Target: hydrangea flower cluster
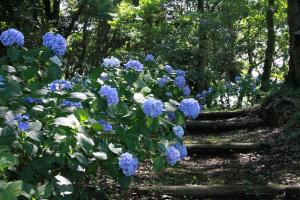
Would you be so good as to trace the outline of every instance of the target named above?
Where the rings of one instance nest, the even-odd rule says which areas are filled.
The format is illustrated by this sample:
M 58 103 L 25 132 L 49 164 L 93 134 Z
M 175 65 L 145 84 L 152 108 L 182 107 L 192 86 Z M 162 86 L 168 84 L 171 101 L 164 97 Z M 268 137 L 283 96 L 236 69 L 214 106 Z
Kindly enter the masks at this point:
M 168 164 L 172 166 L 175 165 L 180 158 L 180 154 L 179 150 L 174 147 L 175 146 L 171 146 L 167 148 L 166 153 L 167 160 Z
M 29 126 L 29 115 L 24 114 L 22 115 L 23 114 L 19 114 L 13 119 L 16 120 L 18 123 L 18 128 L 23 131 L 27 131 L 30 127 Z
M 166 85 L 168 81 L 168 78 L 165 76 L 163 77 L 159 79 L 158 78 L 157 84 L 160 86 L 158 87 L 162 87 Z
M 185 116 L 186 117 L 190 117 L 194 119 L 198 117 L 199 114 L 201 109 L 199 104 L 195 99 L 191 98 L 187 99 L 182 100 L 179 106 L 179 110 L 182 111 Z
M 119 158 L 119 167 L 122 171 L 122 173 L 126 176 L 131 176 L 135 174 L 139 164 L 138 160 L 132 154 L 128 153 L 123 153 Z
M 177 70 L 176 71 L 176 75 L 179 76 L 183 76 L 184 78 L 185 74 L 185 71 L 179 69 Z
M 183 93 L 185 97 L 188 97 L 190 95 L 191 91 L 188 85 L 186 85 L 183 89 Z
M 0 36 L 0 40 L 3 45 L 6 46 L 11 46 L 15 44 L 18 46 L 23 46 L 24 44 L 24 34 L 19 31 L 15 29 L 11 28 L 7 30 L 2 32 Z
M 240 82 L 241 81 L 241 77 L 240 76 L 236 76 L 235 79 L 236 82 Z
M 118 93 L 116 88 L 112 88 L 112 87 L 108 85 L 105 85 L 101 87 L 99 93 L 101 97 L 106 97 L 108 105 L 115 105 L 119 102 Z
M 163 68 L 167 71 L 167 73 L 171 74 L 173 72 L 173 68 L 169 65 L 167 65 Z
M 72 89 L 72 86 L 70 82 L 65 80 L 56 80 L 54 81 L 48 85 L 49 88 L 51 92 L 60 91 L 65 89 L 70 90 L 68 89 Z
M 43 104 L 43 103 L 42 99 L 39 98 L 27 97 L 23 100 L 27 103 L 33 104 L 34 103 L 39 104 Z
M 137 60 L 129 60 L 125 66 L 127 70 L 132 69 L 133 69 L 138 72 L 141 72 L 142 71 L 144 66 Z
M 65 54 L 67 45 L 66 42 L 65 38 L 62 35 L 58 34 L 54 34 L 49 32 L 45 34 L 44 33 L 43 40 L 43 45 L 48 48 L 52 50 L 53 53 L 57 56 L 63 56 Z
M 151 54 L 147 54 L 145 58 L 145 61 L 154 61 L 154 56 Z
M 184 129 L 180 126 L 174 126 L 172 130 L 173 130 L 173 132 L 176 136 L 180 138 L 183 137 L 184 133 Z
M 75 102 L 67 100 L 63 100 L 62 105 L 62 106 L 67 107 L 69 107 L 82 108 L 82 104 L 79 102 Z
M 120 60 L 112 56 L 113 57 L 103 59 L 103 61 L 102 65 L 107 68 L 114 68 L 119 67 L 121 63 Z
M 107 132 L 112 130 L 112 125 L 108 122 L 102 119 L 100 121 L 99 119 L 99 124 L 103 126 L 103 131 Z
M 184 77 L 182 76 L 177 76 L 174 81 L 175 84 L 178 88 L 183 89 L 186 83 L 186 81 Z
M 163 110 L 163 104 L 161 100 L 157 100 L 153 98 L 150 98 L 146 100 L 143 104 L 143 111 L 147 117 L 149 117 L 153 118 L 157 117 L 162 114 Z
M 208 90 L 203 90 L 200 94 L 199 92 L 196 96 L 197 99 L 202 100 L 208 95 L 213 92 L 213 88 L 211 87 L 209 87 Z M 226 84 L 225 85 L 226 87 Z
M 187 155 L 187 149 L 185 145 L 181 145 L 180 143 L 175 143 L 177 144 L 173 145 L 179 152 L 180 154 L 180 158 L 182 159 L 186 157 Z

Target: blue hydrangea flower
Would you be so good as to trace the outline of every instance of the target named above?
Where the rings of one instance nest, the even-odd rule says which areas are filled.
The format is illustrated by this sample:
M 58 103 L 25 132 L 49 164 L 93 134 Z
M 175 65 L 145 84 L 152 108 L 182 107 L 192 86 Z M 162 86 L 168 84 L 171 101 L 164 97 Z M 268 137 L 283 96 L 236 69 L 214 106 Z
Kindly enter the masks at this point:
M 176 136 L 180 138 L 183 137 L 184 133 L 184 129 L 180 126 L 174 126 L 172 130 L 173 130 L 173 132 Z
M 213 92 L 213 88 L 211 87 L 208 88 L 208 93 L 212 93 Z
M 147 56 L 146 54 L 145 61 L 154 61 L 154 56 L 152 54 L 148 54 Z
M 131 176 L 135 174 L 138 168 L 139 163 L 137 158 L 135 158 L 132 154 L 128 153 L 123 153 L 119 158 L 119 167 L 122 171 L 122 173 L 126 176 Z
M 202 94 L 205 98 L 208 94 L 208 91 L 207 90 L 203 90 L 202 93 Z
M 49 88 L 51 92 L 60 91 L 65 89 L 70 90 L 68 89 L 72 89 L 72 86 L 70 82 L 65 80 L 56 80 L 54 81 L 48 85 Z
M 107 58 L 103 59 L 103 61 L 102 65 L 107 68 L 114 68 L 119 67 L 121 63 L 120 60 L 114 57 L 109 57 L 111 58 Z
M 18 128 L 23 131 L 27 131 L 30 127 L 29 126 L 29 115 L 25 114 L 19 114 L 15 116 L 14 121 L 15 119 L 18 123 Z
M 166 153 L 167 160 L 168 164 L 172 166 L 175 165 L 180 158 L 180 153 L 175 147 L 171 146 L 167 148 Z
M 173 72 L 173 68 L 169 65 L 167 65 L 163 68 L 170 74 Z
M 159 79 L 158 78 L 157 84 L 160 86 L 158 87 L 162 87 L 166 85 L 168 81 L 168 78 L 167 77 L 163 77 Z
M 79 102 L 75 102 L 67 100 L 63 100 L 62 105 L 62 106 L 69 107 L 82 108 L 82 104 Z
M 256 91 L 256 86 L 257 85 L 253 84 L 251 86 L 251 91 L 254 92 Z
M 23 131 L 26 131 L 30 128 L 29 123 L 30 122 L 21 122 L 18 124 L 18 128 Z
M 186 81 L 184 77 L 182 76 L 177 76 L 174 81 L 175 85 L 176 86 L 181 89 L 183 89 L 186 83 Z
M 65 54 L 67 45 L 66 42 L 65 38 L 61 35 L 59 34 L 55 34 L 49 32 L 45 34 L 44 33 L 43 40 L 43 45 L 48 48 L 51 49 L 54 54 L 58 56 L 63 56 Z
M 116 88 L 112 88 L 112 87 L 108 85 L 105 85 L 101 87 L 99 93 L 101 97 L 106 97 L 108 105 L 115 105 L 119 102 L 118 93 Z
M 31 104 L 35 103 L 39 104 L 43 104 L 43 103 L 42 99 L 30 97 L 27 97 L 23 100 L 27 103 L 30 103 Z
M 127 70 L 132 69 L 133 69 L 138 72 L 141 72 L 143 69 L 143 64 L 142 64 L 137 60 L 129 60 L 125 66 Z
M 2 32 L 0 36 L 0 40 L 3 45 L 6 46 L 11 46 L 15 44 L 18 46 L 23 46 L 24 44 L 24 34 L 19 31 L 15 29 L 12 28 Z
M 144 112 L 146 116 L 153 118 L 157 117 L 162 114 L 163 110 L 163 104 L 161 100 L 157 100 L 153 98 L 150 98 L 146 100 L 143 104 L 143 112 Z
M 180 158 L 182 159 L 186 157 L 187 155 L 187 149 L 185 145 L 181 145 L 180 143 L 176 143 L 174 146 L 180 153 Z
M 186 85 L 183 89 L 183 93 L 185 97 L 188 97 L 189 96 L 191 91 L 188 85 Z
M 108 122 L 102 119 L 100 120 L 99 121 L 99 125 L 100 123 L 103 127 L 103 131 L 107 132 L 112 130 L 112 125 Z
M 179 69 L 177 70 L 176 71 L 176 75 L 179 76 L 185 76 L 185 71 Z
M 179 106 L 179 110 L 182 111 L 185 116 L 186 117 L 190 117 L 194 119 L 198 117 L 199 114 L 201 109 L 199 104 L 195 99 L 191 98 L 187 99 L 182 100 Z
M 171 121 L 171 122 L 175 120 L 176 117 L 174 112 L 167 112 L 167 116 L 169 121 Z
M 166 96 L 171 97 L 174 95 L 170 92 L 166 92 Z

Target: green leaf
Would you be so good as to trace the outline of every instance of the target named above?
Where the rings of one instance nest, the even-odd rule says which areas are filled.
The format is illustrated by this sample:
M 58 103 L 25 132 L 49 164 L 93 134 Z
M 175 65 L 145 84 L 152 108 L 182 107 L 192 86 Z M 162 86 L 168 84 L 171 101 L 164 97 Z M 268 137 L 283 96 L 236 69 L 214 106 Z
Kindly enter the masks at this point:
M 59 194 L 62 196 L 71 195 L 73 192 L 73 186 L 70 180 L 60 175 L 58 175 L 54 177 L 55 182 L 57 186 L 58 191 L 59 189 Z
M 15 181 L 6 183 L 0 182 L 0 199 L 3 200 L 17 200 L 17 197 L 21 195 L 23 184 L 23 182 L 19 180 L 17 181 Z
M 75 116 L 80 120 L 80 124 L 81 123 L 87 120 L 89 116 L 88 112 L 83 109 L 76 109 L 75 112 Z
M 45 184 L 38 187 L 34 195 L 36 198 L 41 199 L 48 199 L 50 196 L 54 188 L 53 189 L 53 185 L 51 185 L 47 180 Z
M 21 57 L 21 53 L 19 49 L 16 47 L 8 47 L 7 50 L 7 55 L 12 61 L 16 61 Z
M 6 169 L 10 167 L 12 167 L 18 165 L 19 163 L 18 159 L 16 155 L 11 153 L 12 152 L 6 151 L 4 149 L 2 145 L 1 147 L 2 149 L 0 153 L 0 172 L 2 172 Z
M 66 117 L 60 117 L 55 119 L 54 121 L 54 125 L 57 126 L 64 126 L 69 127 L 73 129 L 74 129 L 80 126 L 80 123 L 74 115 L 70 115 Z
M 51 80 L 53 80 L 60 79 L 62 75 L 62 71 L 60 67 L 61 66 L 59 66 L 55 64 L 50 64 L 47 69 L 48 74 L 48 78 Z
M 70 94 L 70 98 L 78 99 L 82 101 L 84 101 L 88 98 L 86 94 L 81 92 L 74 92 Z
M 83 153 L 77 152 L 75 153 L 74 154 L 75 158 L 82 164 L 86 166 L 90 163 L 89 162 L 85 155 Z
M 123 154 L 122 153 L 122 148 L 117 148 L 117 146 L 116 148 L 114 144 L 110 143 L 108 146 L 110 150 L 111 151 L 116 154 L 119 155 Z
M 166 161 L 164 157 L 158 156 L 155 158 L 154 158 L 153 162 L 153 166 L 154 170 L 158 172 L 162 170 L 166 165 Z
M 87 152 L 91 152 L 93 149 L 95 145 L 94 141 L 90 138 L 84 134 L 82 133 L 78 133 L 76 136 L 76 138 L 80 147 L 85 151 Z
M 108 158 L 106 153 L 104 152 L 94 152 L 93 155 L 95 158 L 102 160 L 107 160 L 107 158 Z

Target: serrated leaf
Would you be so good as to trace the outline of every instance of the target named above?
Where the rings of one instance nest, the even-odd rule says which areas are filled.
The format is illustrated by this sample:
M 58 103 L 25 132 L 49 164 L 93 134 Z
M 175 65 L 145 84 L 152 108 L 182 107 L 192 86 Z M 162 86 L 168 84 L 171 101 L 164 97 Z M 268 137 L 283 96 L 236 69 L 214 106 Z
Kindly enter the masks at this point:
M 103 160 L 107 160 L 107 158 L 108 158 L 106 153 L 104 152 L 94 152 L 93 155 L 95 158 Z
M 70 195 L 73 193 L 73 186 L 71 182 L 72 181 L 68 181 L 70 180 L 60 175 L 56 175 L 54 178 L 57 185 L 58 185 L 57 189 L 58 189 L 61 196 L 65 196 Z
M 78 92 L 74 92 L 70 94 L 70 97 L 76 99 L 78 99 L 82 101 L 86 100 L 88 98 L 86 94 L 84 93 Z
M 175 112 L 177 109 L 175 106 L 168 102 L 165 102 L 164 105 L 164 110 L 167 112 Z
M 64 126 L 69 127 L 73 129 L 74 129 L 80 126 L 80 123 L 74 115 L 70 115 L 67 117 L 60 117 L 55 119 L 54 121 L 54 125 L 57 126 Z
M 87 152 L 89 152 L 93 150 L 94 146 L 95 145 L 93 140 L 84 134 L 82 133 L 78 133 L 76 136 L 76 138 L 80 147 Z
M 122 153 L 122 148 L 119 148 L 115 147 L 115 145 L 111 143 L 108 145 L 108 146 L 111 152 L 116 153 L 114 154 L 121 155 Z

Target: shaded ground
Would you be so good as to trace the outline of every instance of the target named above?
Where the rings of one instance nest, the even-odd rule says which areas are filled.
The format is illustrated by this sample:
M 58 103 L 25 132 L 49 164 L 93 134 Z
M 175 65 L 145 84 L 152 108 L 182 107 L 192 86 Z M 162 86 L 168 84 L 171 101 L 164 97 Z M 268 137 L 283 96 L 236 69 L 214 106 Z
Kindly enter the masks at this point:
M 291 142 L 286 141 L 282 129 L 259 128 L 251 131 L 245 130 L 235 131 L 221 134 L 186 137 L 185 139 L 186 143 L 219 143 L 242 142 L 267 142 L 272 144 L 272 148 L 259 152 L 255 152 L 244 154 L 235 154 L 227 156 L 205 155 L 195 155 L 185 159 L 175 168 L 169 168 L 160 173 L 156 173 L 151 170 L 150 163 L 142 163 L 131 187 L 158 185 L 186 185 L 193 184 L 202 185 L 225 184 L 266 184 L 270 183 L 287 184 L 300 184 L 300 146 Z M 121 192 L 119 186 L 111 179 L 107 176 L 101 176 L 97 181 L 99 186 L 109 192 L 109 196 L 114 199 L 190 199 L 187 197 L 174 197 L 152 193 L 143 194 L 132 188 L 127 192 Z M 279 197 L 276 199 L 284 199 L 284 197 Z

